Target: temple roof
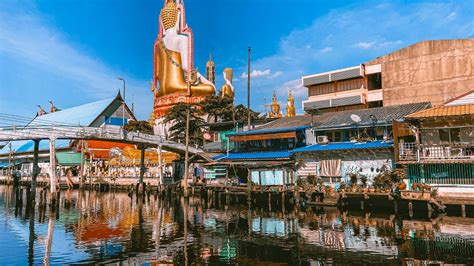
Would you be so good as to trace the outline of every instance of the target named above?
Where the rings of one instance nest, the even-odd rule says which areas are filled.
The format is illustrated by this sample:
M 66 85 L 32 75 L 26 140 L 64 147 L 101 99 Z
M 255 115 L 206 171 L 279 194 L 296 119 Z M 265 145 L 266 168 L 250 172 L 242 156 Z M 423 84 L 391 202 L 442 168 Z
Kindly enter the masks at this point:
M 40 126 L 91 126 L 110 105 L 116 101 L 123 101 L 119 92 L 116 97 L 106 99 L 81 105 L 65 109 L 55 112 L 36 117 L 30 122 L 29 122 L 25 128 L 34 128 Z M 34 142 L 31 140 L 25 140 L 23 141 L 14 141 L 7 144 L 0 150 L 0 154 L 8 154 L 10 151 L 10 143 L 11 143 L 11 151 L 18 153 L 33 151 Z M 57 139 L 55 145 L 57 149 L 65 148 L 69 147 L 69 140 L 61 139 Z M 49 140 L 41 140 L 39 146 L 39 150 L 49 150 Z

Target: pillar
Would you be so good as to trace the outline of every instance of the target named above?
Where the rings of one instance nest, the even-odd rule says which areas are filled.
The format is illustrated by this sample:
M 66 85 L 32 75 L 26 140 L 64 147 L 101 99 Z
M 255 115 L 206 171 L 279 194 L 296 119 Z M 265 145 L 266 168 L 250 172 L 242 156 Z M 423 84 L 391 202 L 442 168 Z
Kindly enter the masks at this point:
M 157 151 L 158 149 L 158 159 L 159 175 L 160 191 L 161 193 L 161 187 L 163 186 L 164 182 L 163 172 L 162 157 L 162 153 L 161 146 L 158 146 Z
M 52 195 L 54 194 L 55 196 L 57 189 L 56 168 L 55 148 L 55 138 L 51 138 L 49 143 L 50 157 L 50 172 L 50 189 L 51 197 L 56 197 Z
M 39 142 L 41 141 L 38 139 L 36 139 L 32 141 L 34 141 L 33 168 L 32 178 L 31 187 L 30 193 L 32 202 L 33 203 L 32 206 L 34 206 L 34 204 L 36 197 L 36 191 L 37 181 L 37 177 L 40 171 L 39 169 L 38 162 Z

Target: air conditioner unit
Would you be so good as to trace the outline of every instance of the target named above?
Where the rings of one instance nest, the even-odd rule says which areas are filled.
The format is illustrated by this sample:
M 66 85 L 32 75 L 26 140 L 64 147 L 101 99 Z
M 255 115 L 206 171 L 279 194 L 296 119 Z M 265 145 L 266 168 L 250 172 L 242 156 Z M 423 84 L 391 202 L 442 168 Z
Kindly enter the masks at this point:
M 327 136 L 317 136 L 317 143 L 320 144 L 327 144 L 329 141 Z

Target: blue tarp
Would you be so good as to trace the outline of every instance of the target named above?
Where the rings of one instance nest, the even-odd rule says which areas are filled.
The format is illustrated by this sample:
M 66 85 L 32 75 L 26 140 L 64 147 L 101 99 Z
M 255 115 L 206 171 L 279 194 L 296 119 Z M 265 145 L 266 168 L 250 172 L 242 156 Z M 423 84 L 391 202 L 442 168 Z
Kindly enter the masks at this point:
M 391 148 L 394 146 L 392 141 L 387 142 L 385 141 L 372 141 L 370 142 L 339 142 L 324 144 L 316 144 L 300 148 L 295 149 L 290 152 L 295 153 L 300 152 L 323 151 L 341 150 L 364 149 L 368 149 Z
M 246 160 L 273 159 L 283 159 L 291 157 L 292 153 L 289 151 L 273 151 L 271 152 L 258 152 L 236 153 L 229 153 L 229 155 L 222 155 L 216 156 L 211 159 L 215 160 Z

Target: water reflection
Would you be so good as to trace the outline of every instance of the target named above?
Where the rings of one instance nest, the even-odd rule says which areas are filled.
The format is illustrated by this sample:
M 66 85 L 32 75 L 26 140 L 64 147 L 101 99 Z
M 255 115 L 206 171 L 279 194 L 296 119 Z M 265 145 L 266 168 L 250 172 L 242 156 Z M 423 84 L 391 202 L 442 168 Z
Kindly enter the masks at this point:
M 436 219 L 418 218 L 414 220 L 390 214 L 383 214 L 340 211 L 336 209 L 310 209 L 305 211 L 277 212 L 249 209 L 243 206 L 220 206 L 213 203 L 211 198 L 169 199 L 164 200 L 152 194 L 142 197 L 117 192 L 103 193 L 78 190 L 61 192 L 57 206 L 49 206 L 40 190 L 36 197 L 36 206 L 32 206 L 29 194 L 26 190 L 14 190 L 10 187 L 0 186 L 0 247 L 4 252 L 0 253 L 0 262 L 7 264 L 47 264 L 113 262 L 187 265 L 204 263 L 255 264 L 309 264 L 319 262 L 342 263 L 378 263 L 417 264 L 422 262 L 474 263 L 474 218 L 450 217 L 444 216 Z

